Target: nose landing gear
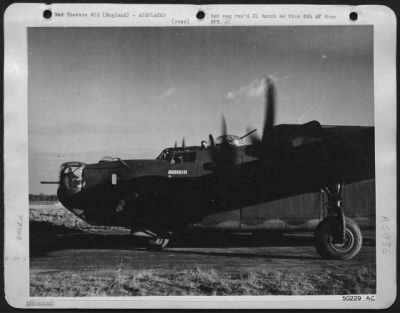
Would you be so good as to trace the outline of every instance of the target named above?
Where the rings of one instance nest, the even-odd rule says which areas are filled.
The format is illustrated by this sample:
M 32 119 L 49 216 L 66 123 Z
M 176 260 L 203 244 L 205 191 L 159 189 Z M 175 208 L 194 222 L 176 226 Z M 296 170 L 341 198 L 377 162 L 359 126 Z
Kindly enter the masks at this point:
M 314 233 L 316 251 L 324 258 L 329 259 L 349 260 L 359 253 L 362 245 L 362 234 L 357 224 L 349 218 L 345 217 L 342 204 L 342 198 L 343 184 L 339 184 L 332 186 L 325 186 L 323 189 L 328 196 L 328 200 L 326 204 L 327 213 L 327 217 L 321 221 Z
M 169 244 L 170 240 L 170 236 L 166 233 L 164 233 L 161 235 L 150 230 L 146 229 L 141 230 L 137 230 L 131 229 L 131 235 L 139 237 L 145 237 L 147 241 L 146 242 L 146 246 L 148 250 L 154 250 L 159 251 L 165 248 Z
M 156 238 L 152 238 L 148 239 L 147 244 L 147 248 L 150 250 L 161 250 L 165 248 L 169 243 L 169 238 L 165 238 L 155 237 Z

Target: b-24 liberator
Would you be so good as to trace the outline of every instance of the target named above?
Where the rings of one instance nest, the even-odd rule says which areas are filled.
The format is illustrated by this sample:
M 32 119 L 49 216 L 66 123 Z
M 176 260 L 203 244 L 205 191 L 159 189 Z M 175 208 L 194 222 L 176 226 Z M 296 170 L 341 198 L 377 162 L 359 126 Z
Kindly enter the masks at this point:
M 223 212 L 241 211 L 249 207 L 262 206 L 267 211 L 270 203 L 304 194 L 324 192 L 326 200 L 323 204 L 323 215 L 310 229 L 314 231 L 316 251 L 324 258 L 351 259 L 361 250 L 362 236 L 359 226 L 346 215 L 346 205 L 343 201 L 343 186 L 375 179 L 374 127 L 358 126 L 325 126 L 314 120 L 304 124 L 274 124 L 275 102 L 275 88 L 271 79 L 267 79 L 265 84 L 265 119 L 261 137 L 253 130 L 241 137 L 228 134 L 225 119 L 222 119 L 222 135 L 215 139 L 212 134 L 198 146 L 176 146 L 164 149 L 156 159 L 124 160 L 117 158 L 106 158 L 94 164 L 86 164 L 82 162 L 69 162 L 62 164 L 59 176 L 58 198 L 65 207 L 79 217 L 91 224 L 129 227 L 133 233 L 148 237 L 149 247 L 160 249 L 166 247 L 172 235 L 184 230 L 189 225 L 197 224 L 204 217 Z M 296 211 L 291 223 L 302 220 L 303 207 L 284 207 L 279 210 L 283 223 L 266 224 L 277 230 L 286 231 L 284 217 L 287 210 Z

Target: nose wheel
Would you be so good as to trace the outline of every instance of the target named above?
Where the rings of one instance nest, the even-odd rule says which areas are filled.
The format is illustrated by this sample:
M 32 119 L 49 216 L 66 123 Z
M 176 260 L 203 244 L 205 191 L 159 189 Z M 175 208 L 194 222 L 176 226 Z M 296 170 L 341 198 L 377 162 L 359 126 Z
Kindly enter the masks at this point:
M 131 235 L 133 236 L 140 237 L 144 237 L 146 240 L 146 246 L 148 250 L 152 250 L 157 251 L 164 249 L 169 244 L 170 240 L 170 236 L 171 234 L 167 232 L 154 232 L 148 229 L 136 229 L 132 228 L 131 231 Z
M 170 240 L 169 238 L 164 238 L 157 237 L 153 238 L 149 238 L 147 242 L 147 248 L 150 250 L 154 250 L 158 251 L 163 249 L 168 245 Z
M 327 217 L 323 219 L 317 227 L 314 234 L 316 251 L 324 258 L 329 259 L 349 260 L 358 254 L 362 246 L 362 235 L 359 226 L 352 220 L 346 217 L 345 217 L 342 204 L 342 198 L 343 184 L 339 184 L 332 186 L 325 186 L 323 189 L 328 196 L 328 200 L 325 204 L 327 212 Z

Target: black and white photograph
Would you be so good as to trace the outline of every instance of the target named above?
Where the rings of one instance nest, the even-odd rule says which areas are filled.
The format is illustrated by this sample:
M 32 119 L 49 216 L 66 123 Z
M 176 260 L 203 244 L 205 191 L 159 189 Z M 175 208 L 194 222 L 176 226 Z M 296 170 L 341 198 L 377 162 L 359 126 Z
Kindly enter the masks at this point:
M 156 26 L 43 26 L 26 28 L 27 72 L 27 153 L 29 217 L 29 298 L 89 298 L 161 296 L 289 296 L 340 296 L 342 301 L 363 300 L 375 301 L 377 290 L 377 220 L 382 219 L 377 207 L 376 158 L 376 95 L 374 69 L 374 26 L 369 24 L 337 25 L 242 25 L 225 27 L 220 25 L 184 25 Z M 129 17 L 129 11 L 119 10 L 116 18 Z M 63 14 L 53 10 L 53 18 Z

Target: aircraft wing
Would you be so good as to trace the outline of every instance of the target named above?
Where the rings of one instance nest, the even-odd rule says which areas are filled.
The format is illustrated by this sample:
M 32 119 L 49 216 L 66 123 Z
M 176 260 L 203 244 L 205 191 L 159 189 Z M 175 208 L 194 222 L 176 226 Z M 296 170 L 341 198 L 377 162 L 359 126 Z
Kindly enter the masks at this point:
M 290 148 L 286 150 L 289 155 L 289 159 L 293 159 L 297 176 L 311 175 L 316 180 L 324 184 L 339 183 L 337 182 L 349 183 L 369 179 L 375 177 L 375 162 L 374 127 L 350 126 L 322 126 L 319 132 L 314 136 L 308 136 L 308 138 L 303 138 L 300 136 L 293 136 L 290 141 Z

